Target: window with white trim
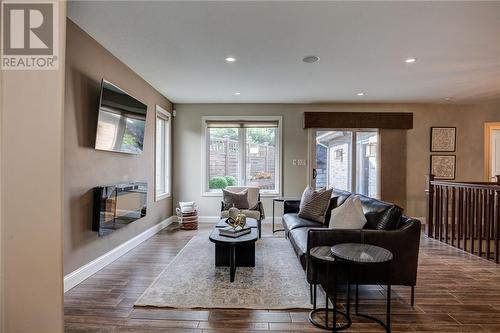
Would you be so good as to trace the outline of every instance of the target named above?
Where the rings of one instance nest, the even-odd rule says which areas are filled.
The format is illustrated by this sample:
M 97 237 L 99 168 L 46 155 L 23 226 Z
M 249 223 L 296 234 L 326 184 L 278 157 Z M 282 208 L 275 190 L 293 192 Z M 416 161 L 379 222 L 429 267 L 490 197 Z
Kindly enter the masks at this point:
M 155 200 L 157 201 L 170 196 L 171 192 L 171 142 L 170 138 L 171 134 L 171 114 L 156 104 L 156 124 L 155 147 Z
M 204 182 L 203 193 L 208 194 L 220 194 L 221 189 L 231 186 L 258 186 L 262 195 L 281 194 L 281 117 L 259 117 L 253 116 L 242 118 L 220 117 L 204 117 L 203 121 L 205 145 Z

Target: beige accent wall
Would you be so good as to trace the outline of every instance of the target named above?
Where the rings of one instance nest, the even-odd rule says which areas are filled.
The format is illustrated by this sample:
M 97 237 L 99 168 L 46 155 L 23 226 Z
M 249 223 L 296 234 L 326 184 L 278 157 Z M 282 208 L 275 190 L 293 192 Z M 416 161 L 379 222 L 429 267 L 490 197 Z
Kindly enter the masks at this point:
M 155 202 L 154 197 L 154 144 L 155 122 L 155 103 L 170 112 L 172 108 L 171 103 L 129 68 L 68 19 L 67 26 L 66 82 L 64 136 L 64 275 L 72 272 L 172 215 L 172 199 L 168 198 Z M 98 96 L 102 77 L 117 85 L 144 103 L 148 105 L 144 151 L 142 155 L 134 155 L 94 150 L 94 144 L 98 110 Z M 91 231 L 92 195 L 92 188 L 96 186 L 129 181 L 148 181 L 148 204 L 146 217 L 131 224 L 105 237 L 98 237 L 96 233 Z
M 5 332 L 11 333 L 44 332 L 56 333 L 63 332 L 63 278 L 62 247 L 63 135 L 64 58 L 66 3 L 61 1 L 59 5 L 59 31 L 60 35 L 59 70 L 45 70 L 6 71 L 2 72 L 1 158 L 2 162 L 1 179 L 1 208 L 3 267 L 3 284 L 4 316 L 1 321 Z
M 406 168 L 406 175 L 389 172 L 386 166 L 382 171 L 383 183 L 381 187 L 383 198 L 397 202 L 405 208 L 407 214 L 418 217 L 425 216 L 425 176 L 429 171 L 430 148 L 430 126 L 457 126 L 457 180 L 483 180 L 483 125 L 485 121 L 500 121 L 500 102 L 473 105 L 433 104 L 290 104 L 177 104 L 176 126 L 174 130 L 175 143 L 174 148 L 174 205 L 179 201 L 190 200 L 198 201 L 201 216 L 215 216 L 219 215 L 220 197 L 205 197 L 201 195 L 202 191 L 201 177 L 202 173 L 201 148 L 201 117 L 212 115 L 283 115 L 283 193 L 287 196 L 300 196 L 307 183 L 307 166 L 292 166 L 292 159 L 307 159 L 308 154 L 307 131 L 303 129 L 303 111 L 353 112 L 414 112 L 414 129 L 406 131 L 406 135 L 399 131 L 381 131 L 382 150 L 385 156 L 390 155 L 392 160 L 383 159 L 382 164 L 394 168 Z M 263 201 L 267 215 L 271 216 L 271 199 L 265 197 Z M 404 193 L 392 193 L 394 188 Z M 400 142 L 406 139 L 406 146 Z M 405 193 L 406 199 L 400 199 Z

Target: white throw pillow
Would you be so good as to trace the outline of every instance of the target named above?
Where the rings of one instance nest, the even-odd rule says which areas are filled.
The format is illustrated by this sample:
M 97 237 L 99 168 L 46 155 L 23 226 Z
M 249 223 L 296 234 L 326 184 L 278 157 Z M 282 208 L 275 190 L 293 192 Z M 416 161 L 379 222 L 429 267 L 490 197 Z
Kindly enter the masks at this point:
M 358 196 L 351 196 L 346 199 L 344 203 L 338 207 L 332 210 L 331 217 L 329 223 L 329 229 L 362 229 L 367 221 L 363 211 L 360 199 Z

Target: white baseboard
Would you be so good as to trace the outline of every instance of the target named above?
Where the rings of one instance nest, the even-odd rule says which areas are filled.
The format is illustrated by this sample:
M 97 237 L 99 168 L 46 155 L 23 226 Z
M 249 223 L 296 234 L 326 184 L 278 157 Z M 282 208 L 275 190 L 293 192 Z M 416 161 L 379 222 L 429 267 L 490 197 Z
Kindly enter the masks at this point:
M 173 217 L 170 217 L 148 229 L 143 232 L 111 250 L 85 265 L 70 273 L 64 277 L 64 293 L 76 286 L 83 281 L 100 270 L 128 252 L 166 227 L 175 221 Z
M 220 221 L 220 217 L 218 216 L 199 216 L 198 218 L 198 222 L 201 223 L 216 223 Z M 271 223 L 272 221 L 272 217 L 267 217 L 261 222 L 266 223 Z M 275 223 L 276 223 L 281 221 L 280 217 L 275 217 Z

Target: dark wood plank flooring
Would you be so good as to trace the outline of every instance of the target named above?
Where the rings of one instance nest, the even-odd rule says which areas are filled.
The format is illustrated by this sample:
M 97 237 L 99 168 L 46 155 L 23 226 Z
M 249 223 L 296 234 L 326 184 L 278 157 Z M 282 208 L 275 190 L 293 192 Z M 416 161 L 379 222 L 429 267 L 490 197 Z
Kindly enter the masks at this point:
M 133 308 L 134 302 L 197 231 L 181 231 L 173 224 L 65 294 L 65 332 L 169 332 L 174 333 L 201 332 L 260 332 L 264 331 L 283 332 L 324 332 L 308 323 L 308 311 L 214 310 L 192 310 Z M 409 288 L 393 287 L 393 332 L 471 332 L 500 332 L 500 266 L 427 238 L 422 237 L 420 261 L 415 308 L 409 306 Z M 384 315 L 384 289 L 377 286 L 361 288 L 362 303 L 361 308 L 364 312 L 379 316 Z M 345 332 L 384 332 L 379 325 L 353 317 L 353 326 Z M 264 235 L 271 236 L 270 226 L 265 224 Z M 201 228 L 210 228 L 213 226 L 201 224 Z

